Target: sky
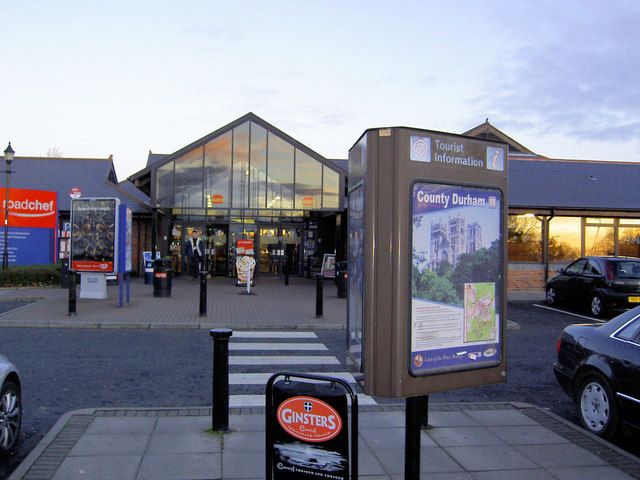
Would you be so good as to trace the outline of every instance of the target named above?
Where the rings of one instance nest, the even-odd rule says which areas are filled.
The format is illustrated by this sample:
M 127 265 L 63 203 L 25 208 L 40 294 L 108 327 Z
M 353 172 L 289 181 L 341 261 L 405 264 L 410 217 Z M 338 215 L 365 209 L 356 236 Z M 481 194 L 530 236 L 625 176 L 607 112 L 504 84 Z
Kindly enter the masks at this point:
M 144 168 L 149 149 L 158 154 L 173 152 L 249 112 L 253 112 L 327 158 L 343 158 L 365 129 L 374 127 L 405 126 L 461 133 L 489 119 L 490 123 L 536 153 L 555 158 L 639 161 L 640 153 L 640 2 L 634 1 L 372 1 L 199 1 L 70 1 L 0 0 L 0 151 L 10 140 L 17 156 L 44 156 L 53 149 L 66 157 L 113 157 L 119 180 Z

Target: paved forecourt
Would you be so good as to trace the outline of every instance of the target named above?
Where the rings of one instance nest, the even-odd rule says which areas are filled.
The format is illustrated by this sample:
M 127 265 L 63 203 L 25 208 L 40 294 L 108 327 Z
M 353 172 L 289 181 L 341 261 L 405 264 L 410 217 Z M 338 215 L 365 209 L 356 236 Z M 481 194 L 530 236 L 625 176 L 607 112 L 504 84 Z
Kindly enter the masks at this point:
M 338 298 L 334 281 L 326 279 L 323 283 L 323 318 L 315 318 L 316 298 L 316 280 L 290 276 L 290 286 L 284 286 L 284 280 L 279 278 L 258 278 L 252 291 L 255 295 L 240 295 L 245 289 L 235 286 L 233 278 L 208 278 L 207 299 L 207 317 L 199 317 L 199 281 L 184 277 L 174 278 L 171 298 L 153 297 L 153 285 L 147 285 L 139 278 L 131 281 L 131 302 L 118 308 L 118 285 L 108 285 L 108 300 L 77 299 L 77 315 L 68 317 L 68 290 L 60 288 L 36 288 L 0 289 L 0 301 L 34 300 L 30 304 L 0 315 L 0 326 L 114 328 L 204 328 L 227 327 L 235 329 L 299 329 L 303 330 L 345 328 L 346 316 L 346 299 Z
M 221 434 L 207 432 L 211 424 L 211 408 L 183 409 L 89 409 L 67 413 L 61 419 L 11 476 L 8 480 L 104 480 L 265 479 L 265 410 L 258 408 L 231 409 L 230 422 L 231 432 Z M 421 436 L 421 479 L 504 479 L 617 480 L 640 478 L 640 460 L 543 409 L 527 404 L 497 403 L 493 404 L 435 404 L 430 406 L 429 418 L 430 428 L 423 430 Z M 362 406 L 359 415 L 359 479 L 402 479 L 404 464 L 404 408 L 400 406 Z

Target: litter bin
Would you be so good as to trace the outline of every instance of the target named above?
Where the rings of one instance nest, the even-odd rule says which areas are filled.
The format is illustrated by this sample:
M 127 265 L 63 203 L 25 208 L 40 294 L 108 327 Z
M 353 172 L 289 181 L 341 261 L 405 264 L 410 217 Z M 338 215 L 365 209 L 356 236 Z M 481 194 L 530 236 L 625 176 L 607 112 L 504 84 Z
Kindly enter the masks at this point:
M 338 298 L 346 298 L 347 296 L 348 267 L 347 261 L 335 262 L 335 281 L 337 288 L 337 292 Z
M 156 259 L 153 263 L 153 297 L 170 297 L 171 293 L 173 272 L 173 263 L 171 259 Z
M 69 279 L 70 275 L 69 268 L 69 259 L 67 258 L 61 260 L 61 288 L 68 289 L 69 287 Z

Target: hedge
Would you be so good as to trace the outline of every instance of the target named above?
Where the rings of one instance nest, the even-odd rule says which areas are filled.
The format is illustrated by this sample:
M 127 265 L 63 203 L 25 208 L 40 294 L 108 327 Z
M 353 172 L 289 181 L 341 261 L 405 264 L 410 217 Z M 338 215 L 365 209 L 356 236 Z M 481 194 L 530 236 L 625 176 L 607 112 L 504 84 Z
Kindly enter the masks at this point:
M 43 286 L 60 285 L 61 281 L 61 268 L 59 264 L 43 264 L 45 265 L 12 266 L 5 270 L 0 270 L 0 287 L 24 287 Z

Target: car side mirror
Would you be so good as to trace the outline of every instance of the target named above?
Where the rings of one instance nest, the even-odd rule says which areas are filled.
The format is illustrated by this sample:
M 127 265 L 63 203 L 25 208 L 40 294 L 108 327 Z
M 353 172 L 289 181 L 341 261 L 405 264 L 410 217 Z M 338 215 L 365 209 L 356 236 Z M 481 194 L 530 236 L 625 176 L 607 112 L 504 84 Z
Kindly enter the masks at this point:
M 564 268 L 560 268 L 556 270 L 557 273 L 562 274 L 566 271 L 565 270 Z

